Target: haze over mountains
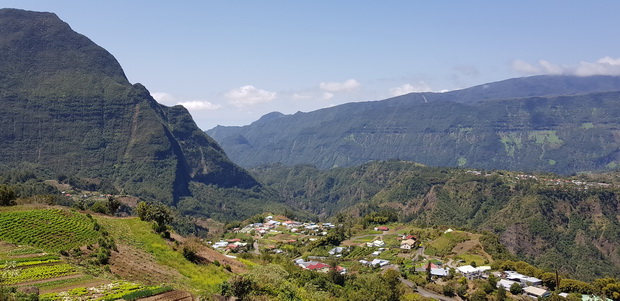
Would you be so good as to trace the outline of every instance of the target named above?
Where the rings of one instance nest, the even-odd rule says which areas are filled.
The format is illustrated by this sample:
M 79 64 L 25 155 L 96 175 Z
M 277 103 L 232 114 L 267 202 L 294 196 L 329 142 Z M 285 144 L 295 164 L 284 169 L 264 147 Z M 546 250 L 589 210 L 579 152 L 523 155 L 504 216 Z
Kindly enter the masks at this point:
M 342 166 L 352 166 L 375 160 L 403 159 L 434 166 L 452 166 L 533 171 L 547 171 L 568 174 L 581 171 L 613 169 L 618 166 L 620 139 L 617 132 L 620 100 L 620 77 L 604 76 L 581 77 L 567 76 L 535 76 L 508 80 L 445 93 L 413 93 L 381 101 L 352 103 L 310 112 L 285 115 L 276 112 L 268 114 L 250 125 L 239 127 L 219 126 L 207 131 L 222 147 L 233 161 L 245 167 L 281 162 L 287 165 L 311 164 L 324 169 Z
M 143 85 L 129 83 L 120 65 L 112 55 L 85 37 L 75 32 L 54 14 L 10 9 L 0 9 L 0 128 L 0 164 L 11 167 L 27 164 L 32 168 L 40 168 L 53 175 L 75 176 L 103 187 L 174 205 L 183 196 L 190 195 L 189 183 L 193 182 L 224 187 L 250 188 L 259 185 L 248 173 L 231 162 L 217 144 L 196 126 L 187 110 L 181 106 L 167 107 L 157 103 Z

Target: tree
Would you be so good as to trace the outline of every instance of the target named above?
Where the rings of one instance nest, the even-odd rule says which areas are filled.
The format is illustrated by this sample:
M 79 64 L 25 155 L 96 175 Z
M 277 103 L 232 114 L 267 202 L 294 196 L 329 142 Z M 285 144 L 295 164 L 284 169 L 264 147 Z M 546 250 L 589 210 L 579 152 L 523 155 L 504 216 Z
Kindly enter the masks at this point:
M 510 290 L 511 294 L 515 295 L 519 295 L 523 293 L 523 290 L 519 283 L 514 283 L 510 286 Z
M 444 285 L 442 289 L 442 294 L 446 296 L 451 297 L 455 296 L 455 288 L 450 285 Z
M 222 291 L 223 294 L 227 296 L 234 296 L 238 298 L 243 301 L 244 300 L 249 300 L 251 295 L 256 289 L 256 284 L 250 278 L 240 275 L 235 275 L 228 281 L 228 285 L 222 286 L 222 288 L 228 291 Z
M 7 185 L 0 185 L 0 206 L 9 206 L 14 204 L 14 202 L 13 202 L 16 198 L 16 194 L 12 187 L 11 187 Z
M 426 274 L 427 280 L 426 278 L 427 282 L 429 282 L 431 281 L 432 274 L 431 276 L 431 262 L 429 261 L 427 265 L 426 270 L 427 276 Z
M 158 233 L 162 233 L 166 231 L 168 226 L 173 220 L 172 212 L 170 210 L 166 205 L 162 204 L 150 205 L 143 201 L 137 204 L 139 205 L 136 208 L 136 212 L 141 220 L 146 221 L 154 221 L 153 229 Z
M 389 300 L 398 300 L 398 296 L 400 295 L 400 284 L 401 286 L 400 277 L 400 273 L 393 269 L 388 269 L 382 276 L 388 287 L 390 293 Z
M 492 274 L 490 276 L 489 274 L 488 281 L 489 284 L 493 289 L 497 287 L 497 283 L 498 281 L 496 276 Z
M 150 212 L 150 216 L 149 220 L 155 221 L 155 225 L 154 229 L 157 233 L 161 233 L 167 231 L 167 225 L 172 222 L 173 218 L 170 209 L 166 206 L 162 204 L 157 204 L 152 206 Z
M 465 299 L 467 295 L 467 291 L 468 289 L 467 284 L 462 284 L 458 286 L 456 290 L 456 294 L 463 299 Z
M 109 197 L 108 197 L 106 205 L 107 205 L 107 208 L 110 215 L 114 215 L 119 208 L 123 204 L 115 198 L 111 196 Z
M 148 221 L 148 217 L 150 216 L 150 205 L 143 201 L 139 202 L 136 208 L 136 213 L 140 219 L 140 220 L 144 221 Z
M 498 301 L 504 301 L 506 298 L 507 297 L 506 293 L 507 293 L 504 287 L 505 286 L 500 286 L 497 291 L 496 296 Z
M 469 299 L 471 301 L 486 301 L 487 299 L 487 294 L 482 290 L 477 290 L 477 291 L 473 293 Z
M 551 272 L 546 272 L 542 274 L 540 278 L 542 281 L 543 285 L 547 286 L 549 289 L 550 290 L 554 291 L 557 285 L 556 282 L 556 274 Z

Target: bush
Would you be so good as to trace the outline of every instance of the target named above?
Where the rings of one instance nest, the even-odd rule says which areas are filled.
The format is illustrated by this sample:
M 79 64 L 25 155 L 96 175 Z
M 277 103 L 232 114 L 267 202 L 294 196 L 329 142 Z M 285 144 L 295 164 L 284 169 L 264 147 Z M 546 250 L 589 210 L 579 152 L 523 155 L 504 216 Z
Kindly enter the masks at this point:
M 510 287 L 510 290 L 511 294 L 515 295 L 519 295 L 523 293 L 523 290 L 521 286 L 517 283 L 513 283 Z

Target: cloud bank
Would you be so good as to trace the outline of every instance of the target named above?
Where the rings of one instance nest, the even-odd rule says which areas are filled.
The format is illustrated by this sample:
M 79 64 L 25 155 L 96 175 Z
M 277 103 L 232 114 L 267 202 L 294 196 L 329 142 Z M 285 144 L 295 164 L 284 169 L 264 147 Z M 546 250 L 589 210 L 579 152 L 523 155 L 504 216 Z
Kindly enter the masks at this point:
M 256 88 L 252 85 L 247 85 L 234 89 L 232 89 L 223 95 L 229 100 L 229 102 L 233 105 L 240 108 L 241 107 L 251 106 L 272 101 L 277 98 L 277 93 L 264 90 Z
M 194 111 L 201 111 L 205 110 L 210 111 L 216 110 L 222 108 L 222 105 L 217 105 L 205 100 L 195 100 L 181 101 L 174 95 L 169 93 L 163 92 L 155 92 L 150 94 L 157 102 L 162 104 L 171 106 L 176 105 L 181 105 L 189 110 Z
M 603 57 L 595 62 L 581 62 L 576 66 L 567 66 L 554 64 L 546 60 L 540 60 L 535 64 L 531 64 L 521 60 L 515 60 L 512 65 L 514 70 L 520 73 L 529 75 L 534 74 L 565 75 L 585 76 L 602 75 L 610 75 L 615 76 L 620 75 L 620 58 Z
M 356 80 L 354 79 L 349 79 L 343 82 L 322 82 L 319 84 L 319 88 L 326 91 L 331 92 L 335 92 L 352 90 L 357 88 L 360 87 L 360 83 Z
M 410 93 L 417 92 L 431 92 L 433 91 L 429 85 L 422 81 L 418 82 L 415 86 L 410 84 L 405 84 L 401 86 L 393 88 L 392 87 L 389 91 L 392 96 L 398 96 Z

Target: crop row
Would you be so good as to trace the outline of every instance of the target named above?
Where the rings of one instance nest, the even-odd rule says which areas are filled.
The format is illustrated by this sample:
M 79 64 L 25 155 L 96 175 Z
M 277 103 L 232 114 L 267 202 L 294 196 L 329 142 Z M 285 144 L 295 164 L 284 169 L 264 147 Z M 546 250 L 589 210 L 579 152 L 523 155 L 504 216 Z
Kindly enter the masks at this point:
M 13 273 L 8 273 L 6 280 L 1 283 L 4 284 L 13 284 L 30 281 L 42 280 L 46 279 L 55 278 L 68 275 L 76 274 L 77 272 L 74 267 L 68 264 L 56 264 L 58 265 L 41 266 L 37 266 L 13 271 Z
M 98 232 L 94 230 L 94 222 L 85 216 L 78 213 L 59 209 L 45 209 L 43 210 L 35 210 L 4 212 L 0 212 L 0 240 L 37 247 L 47 250 L 56 251 L 72 248 L 97 241 L 99 236 Z
M 44 294 L 40 296 L 40 300 L 64 300 L 68 299 L 91 300 L 116 300 L 120 299 L 129 300 L 134 300 L 145 297 L 154 295 L 172 290 L 172 287 L 152 286 L 148 286 L 122 281 L 119 281 L 101 285 L 97 287 L 85 288 L 84 287 L 72 289 L 65 292 Z
M 26 261 L 16 262 L 15 266 L 18 267 L 30 266 L 42 264 L 53 263 L 60 262 L 60 260 L 58 259 L 49 259 L 45 260 L 38 260 Z M 2 264 L 1 266 L 0 264 L 0 269 L 6 268 L 7 264 Z

